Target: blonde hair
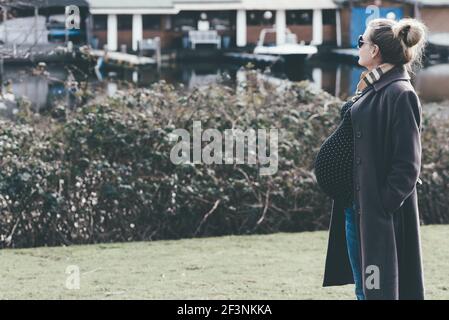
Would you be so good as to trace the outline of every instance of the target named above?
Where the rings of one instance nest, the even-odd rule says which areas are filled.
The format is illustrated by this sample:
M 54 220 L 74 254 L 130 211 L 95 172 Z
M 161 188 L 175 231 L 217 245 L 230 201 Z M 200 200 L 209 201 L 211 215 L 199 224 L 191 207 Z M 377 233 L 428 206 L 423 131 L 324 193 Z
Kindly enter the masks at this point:
M 421 22 L 412 18 L 404 18 L 398 21 L 388 19 L 380 18 L 371 20 L 368 25 L 370 41 L 379 47 L 382 58 L 382 62 L 387 63 L 391 63 L 395 65 L 405 65 L 409 71 L 413 72 L 413 70 L 422 66 L 422 57 L 424 52 L 426 41 L 427 27 Z

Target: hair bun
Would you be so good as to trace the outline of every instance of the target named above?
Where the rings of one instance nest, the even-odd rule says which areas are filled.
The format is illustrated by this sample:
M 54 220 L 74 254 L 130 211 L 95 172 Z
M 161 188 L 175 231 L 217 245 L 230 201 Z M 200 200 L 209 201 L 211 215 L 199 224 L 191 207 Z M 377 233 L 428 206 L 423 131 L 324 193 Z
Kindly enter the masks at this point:
M 412 47 L 418 44 L 424 40 L 426 29 L 425 25 L 417 20 L 409 18 L 404 18 L 395 23 L 392 28 L 393 33 L 395 37 L 400 39 L 407 47 Z
M 406 25 L 400 30 L 400 35 L 401 33 L 402 37 L 406 38 L 408 34 L 409 30 L 410 32 L 411 25 L 408 24 Z

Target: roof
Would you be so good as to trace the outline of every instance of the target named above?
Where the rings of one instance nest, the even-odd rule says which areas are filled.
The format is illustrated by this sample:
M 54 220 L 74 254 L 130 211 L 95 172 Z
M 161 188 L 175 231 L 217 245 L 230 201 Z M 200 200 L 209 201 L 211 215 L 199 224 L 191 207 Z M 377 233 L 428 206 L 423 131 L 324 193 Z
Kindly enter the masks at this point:
M 122 0 L 88 0 L 92 8 L 173 8 L 173 0 L 130 0 L 126 1 Z
M 93 14 L 132 14 L 138 12 L 142 14 L 148 14 L 152 13 L 157 14 L 175 14 L 178 12 L 174 6 L 173 0 L 88 0 L 90 7 L 90 12 Z
M 243 1 L 241 0 L 173 0 L 173 2 L 178 3 L 212 3 L 210 2 L 222 3 L 226 2 L 227 3 L 240 3 Z
M 92 8 L 142 8 L 173 8 L 177 4 L 187 4 L 195 5 L 197 4 L 206 5 L 210 3 L 236 3 L 238 4 L 242 2 L 242 0 L 130 0 L 126 1 L 120 0 L 88 0 Z
M 73 5 L 80 7 L 88 7 L 89 5 L 87 1 L 83 0 L 25 0 L 8 0 L 6 1 L 2 1 L 2 5 L 10 7 L 37 7 L 41 8 L 54 7 L 63 7 Z
M 117 11 L 122 9 L 130 11 L 135 10 L 145 11 L 146 10 L 165 11 L 173 13 L 177 13 L 181 10 L 236 10 L 240 9 L 253 10 L 273 10 L 284 9 L 288 10 L 303 9 L 330 9 L 338 7 L 333 0 L 243 0 L 126 0 L 88 0 L 92 9 L 93 13 L 97 13 L 101 11 L 106 12 L 110 12 Z
M 337 5 L 331 0 L 242 0 L 242 4 L 244 9 L 251 10 L 276 10 L 281 9 L 288 10 L 311 9 L 330 9 L 337 8 Z
M 393 1 L 406 3 L 415 5 L 413 4 L 417 3 L 421 6 L 433 6 L 437 7 L 444 6 L 449 6 L 449 0 L 393 0 Z M 350 1 L 350 0 L 333 0 L 336 4 L 340 5 L 351 2 Z M 362 2 L 365 0 L 352 0 L 353 3 Z
M 449 0 L 417 0 L 418 3 L 422 6 L 449 6 Z M 413 4 L 416 2 L 413 0 L 404 0 L 409 3 Z

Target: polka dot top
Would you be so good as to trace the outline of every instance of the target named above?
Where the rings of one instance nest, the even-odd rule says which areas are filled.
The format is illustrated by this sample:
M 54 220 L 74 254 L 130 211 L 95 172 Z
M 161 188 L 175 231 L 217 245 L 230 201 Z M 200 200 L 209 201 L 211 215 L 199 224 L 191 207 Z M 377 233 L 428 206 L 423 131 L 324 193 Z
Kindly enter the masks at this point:
M 340 202 L 346 206 L 351 207 L 353 200 L 353 161 L 354 149 L 353 132 L 351 118 L 351 109 L 354 101 L 351 99 L 343 105 L 340 113 L 342 121 L 334 133 L 325 140 L 318 153 L 315 162 L 315 173 L 318 184 L 325 193 L 333 199 Z

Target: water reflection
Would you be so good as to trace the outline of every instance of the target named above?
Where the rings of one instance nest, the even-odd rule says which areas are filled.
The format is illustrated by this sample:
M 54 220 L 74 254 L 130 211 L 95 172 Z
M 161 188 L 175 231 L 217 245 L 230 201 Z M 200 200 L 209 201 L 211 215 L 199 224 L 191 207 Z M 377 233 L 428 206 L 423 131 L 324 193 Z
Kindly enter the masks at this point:
M 243 77 L 239 72 L 240 66 L 228 64 L 196 63 L 194 64 L 174 64 L 163 66 L 160 70 L 154 69 L 147 69 L 139 72 L 134 70 L 120 70 L 104 73 L 105 81 L 99 82 L 93 74 L 81 79 L 88 82 L 91 88 L 110 97 L 123 86 L 123 80 L 141 87 L 146 87 L 155 82 L 162 80 L 174 84 L 182 84 L 188 89 L 217 82 L 223 80 L 223 75 L 227 75 L 227 80 L 236 83 Z M 59 104 L 74 106 L 77 102 L 72 89 L 67 87 L 67 80 L 71 72 L 66 66 L 52 65 L 47 68 L 48 73 L 44 75 L 35 75 L 30 68 L 6 66 L 3 78 L 9 85 L 3 88 L 3 92 L 12 92 L 16 98 L 25 98 L 31 102 L 33 109 L 40 112 Z M 305 65 L 298 73 L 291 70 L 285 70 L 286 67 L 270 70 L 270 76 L 277 78 L 295 80 L 308 79 L 324 90 L 343 99 L 353 94 L 363 69 L 355 65 L 338 63 L 318 63 Z M 449 99 L 449 92 L 447 84 L 449 80 L 449 64 L 439 64 L 422 69 L 413 80 L 415 87 L 423 102 L 439 101 Z

